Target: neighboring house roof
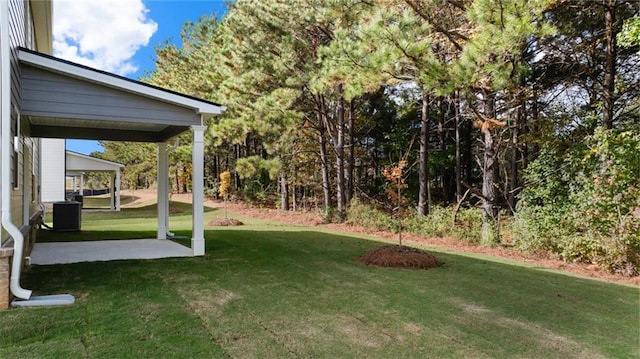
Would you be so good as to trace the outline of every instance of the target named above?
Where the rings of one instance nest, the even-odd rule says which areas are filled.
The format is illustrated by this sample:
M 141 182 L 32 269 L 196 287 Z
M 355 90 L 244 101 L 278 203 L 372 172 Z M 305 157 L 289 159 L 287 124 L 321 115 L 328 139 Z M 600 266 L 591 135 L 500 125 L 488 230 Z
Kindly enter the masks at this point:
M 149 142 L 162 142 L 194 126 L 203 125 L 206 120 L 222 112 L 225 108 L 221 105 L 88 67 L 22 48 L 20 48 L 18 54 L 22 69 L 21 74 L 22 90 L 21 107 L 22 115 L 29 123 L 32 137 L 68 138 Z
M 116 171 L 124 167 L 123 164 L 102 159 L 67 150 L 66 153 L 66 169 L 68 174 L 73 171 Z

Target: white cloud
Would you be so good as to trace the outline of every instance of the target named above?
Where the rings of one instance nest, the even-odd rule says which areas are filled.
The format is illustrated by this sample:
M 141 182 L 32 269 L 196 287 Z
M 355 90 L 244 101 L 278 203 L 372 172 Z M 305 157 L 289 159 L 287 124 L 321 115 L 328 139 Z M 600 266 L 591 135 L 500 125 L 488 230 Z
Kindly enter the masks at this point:
M 61 58 L 105 71 L 116 73 L 122 76 L 136 72 L 138 68 L 131 60 L 139 48 L 148 44 L 151 37 L 157 30 L 157 23 L 147 16 L 148 10 L 141 0 L 53 0 L 53 41 L 54 55 Z

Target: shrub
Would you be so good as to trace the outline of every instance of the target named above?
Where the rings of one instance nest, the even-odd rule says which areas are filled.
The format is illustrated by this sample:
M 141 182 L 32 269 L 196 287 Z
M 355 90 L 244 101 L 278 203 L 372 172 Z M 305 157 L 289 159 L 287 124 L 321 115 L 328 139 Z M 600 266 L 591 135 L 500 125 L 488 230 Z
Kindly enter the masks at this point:
M 433 206 L 428 216 L 418 216 L 415 212 L 407 214 L 402 221 L 403 229 L 410 233 L 427 237 L 453 237 L 469 243 L 479 243 L 480 230 L 482 223 L 481 210 L 474 208 L 463 208 L 459 211 L 457 224 L 453 226 L 453 219 L 454 209 L 450 207 Z M 397 218 L 368 204 L 367 205 L 357 198 L 352 200 L 347 210 L 347 223 L 361 226 L 378 230 L 397 232 Z
M 452 237 L 470 243 L 479 243 L 482 223 L 482 211 L 476 208 L 461 208 L 458 213 L 455 226 L 453 222 L 454 208 L 450 207 L 433 206 L 430 210 L 429 215 L 423 216 L 414 215 L 407 219 L 405 225 L 410 232 L 416 234 L 429 237 Z
M 362 226 L 366 228 L 372 228 L 378 230 L 383 230 L 397 232 L 397 221 L 387 214 L 371 205 L 366 204 L 357 198 L 354 198 L 350 203 L 347 209 L 347 223 L 349 224 Z
M 640 207 L 640 135 L 629 132 L 615 133 L 611 130 L 597 129 L 594 135 L 586 138 L 584 144 L 576 145 L 565 153 L 549 148 L 543 150 L 542 154 L 529 168 L 525 176 L 530 185 L 523 191 L 514 223 L 515 243 L 518 248 L 529 251 L 550 251 L 556 253 L 566 260 L 595 263 L 614 272 L 637 275 L 640 264 L 640 225 L 638 220 Z

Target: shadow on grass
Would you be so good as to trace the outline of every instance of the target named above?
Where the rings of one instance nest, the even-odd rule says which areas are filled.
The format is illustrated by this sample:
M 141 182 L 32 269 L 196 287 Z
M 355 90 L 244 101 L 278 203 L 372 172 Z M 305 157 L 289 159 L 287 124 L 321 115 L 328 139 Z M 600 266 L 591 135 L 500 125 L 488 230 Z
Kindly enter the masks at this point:
M 44 230 L 44 229 L 38 232 L 37 243 L 62 242 L 98 241 L 101 240 L 116 240 L 139 239 L 157 238 L 157 231 L 152 230 L 144 231 L 107 230 L 93 230 L 74 232 L 59 232 L 51 230 Z

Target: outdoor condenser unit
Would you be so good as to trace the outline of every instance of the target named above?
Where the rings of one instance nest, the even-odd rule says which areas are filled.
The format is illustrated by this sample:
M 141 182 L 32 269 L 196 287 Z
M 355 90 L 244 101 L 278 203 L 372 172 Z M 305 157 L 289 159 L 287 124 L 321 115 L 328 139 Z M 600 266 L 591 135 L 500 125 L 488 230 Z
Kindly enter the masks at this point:
M 53 229 L 56 231 L 81 231 L 81 219 L 82 203 L 75 201 L 70 201 L 68 202 L 55 202 L 53 205 Z

